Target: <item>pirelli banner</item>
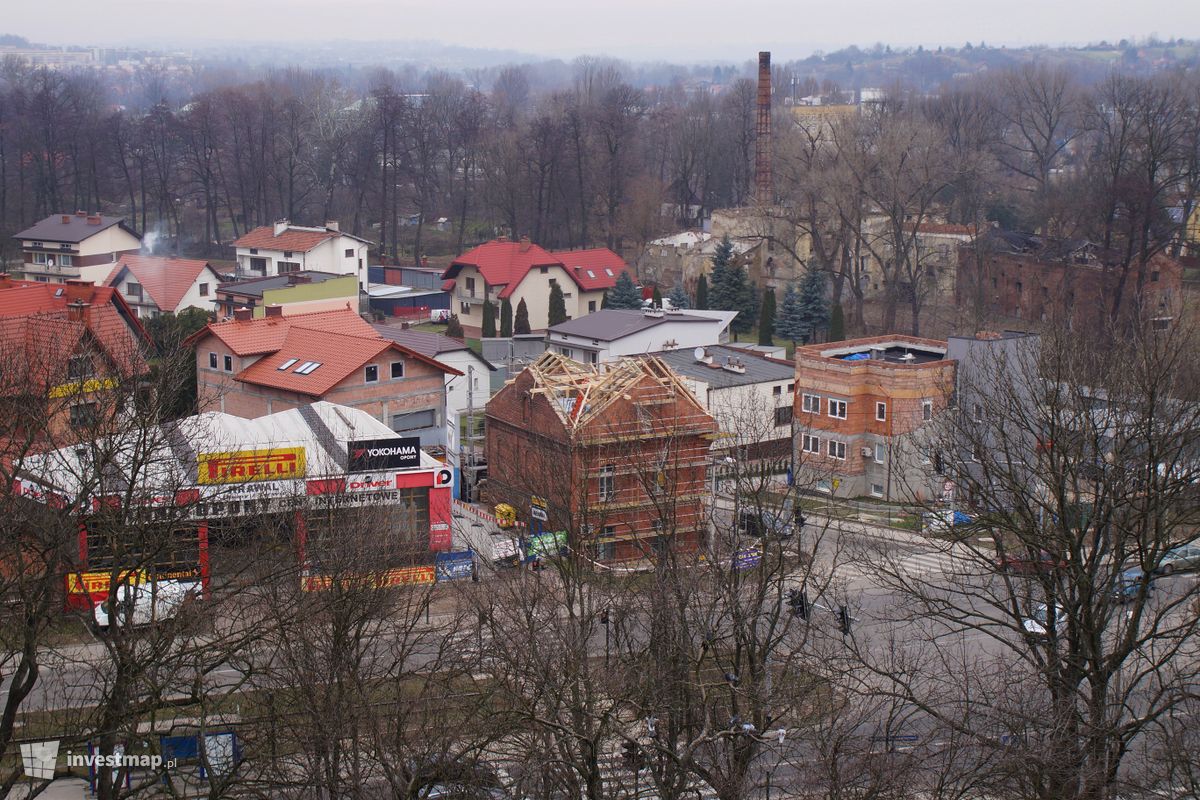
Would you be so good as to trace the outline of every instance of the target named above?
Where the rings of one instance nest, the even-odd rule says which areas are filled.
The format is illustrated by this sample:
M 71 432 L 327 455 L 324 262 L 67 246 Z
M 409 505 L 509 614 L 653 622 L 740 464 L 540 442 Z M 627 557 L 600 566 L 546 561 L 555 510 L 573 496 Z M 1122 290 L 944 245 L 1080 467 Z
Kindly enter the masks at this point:
M 306 452 L 304 447 L 285 447 L 284 448 L 260 449 L 203 453 L 198 454 L 198 483 L 202 485 L 221 485 L 303 478 L 306 473 Z

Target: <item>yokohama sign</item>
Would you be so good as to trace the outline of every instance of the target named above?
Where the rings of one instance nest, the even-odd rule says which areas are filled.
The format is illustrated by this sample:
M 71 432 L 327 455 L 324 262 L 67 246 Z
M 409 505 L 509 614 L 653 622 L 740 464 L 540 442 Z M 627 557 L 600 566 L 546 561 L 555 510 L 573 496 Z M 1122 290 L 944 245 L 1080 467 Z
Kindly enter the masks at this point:
M 349 459 L 348 472 L 366 472 L 390 469 L 405 469 L 418 468 L 420 464 L 420 440 L 417 436 L 385 439 L 357 440 L 348 442 L 347 447 Z

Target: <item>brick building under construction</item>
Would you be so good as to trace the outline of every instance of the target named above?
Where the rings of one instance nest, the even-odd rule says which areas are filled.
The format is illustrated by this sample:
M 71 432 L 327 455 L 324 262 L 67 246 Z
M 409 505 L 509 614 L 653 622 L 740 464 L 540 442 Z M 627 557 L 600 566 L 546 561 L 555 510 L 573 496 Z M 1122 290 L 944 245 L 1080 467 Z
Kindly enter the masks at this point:
M 707 527 L 704 497 L 708 479 L 709 451 L 718 426 L 664 362 L 652 357 L 589 367 L 549 351 L 498 392 L 486 406 L 489 475 L 483 494 L 489 503 L 507 503 L 529 515 L 531 503 L 545 507 L 548 519 L 540 524 L 547 531 L 565 530 L 570 551 L 586 558 L 607 562 L 649 558 L 671 547 L 692 551 L 701 543 Z

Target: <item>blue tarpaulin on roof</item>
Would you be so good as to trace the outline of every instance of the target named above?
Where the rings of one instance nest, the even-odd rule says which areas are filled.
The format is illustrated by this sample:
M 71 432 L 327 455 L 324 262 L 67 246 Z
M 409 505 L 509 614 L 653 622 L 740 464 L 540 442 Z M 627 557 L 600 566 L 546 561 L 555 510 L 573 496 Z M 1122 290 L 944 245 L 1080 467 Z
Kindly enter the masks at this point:
M 850 361 L 869 360 L 871 355 L 867 353 L 856 353 L 849 355 L 845 356 L 842 360 Z

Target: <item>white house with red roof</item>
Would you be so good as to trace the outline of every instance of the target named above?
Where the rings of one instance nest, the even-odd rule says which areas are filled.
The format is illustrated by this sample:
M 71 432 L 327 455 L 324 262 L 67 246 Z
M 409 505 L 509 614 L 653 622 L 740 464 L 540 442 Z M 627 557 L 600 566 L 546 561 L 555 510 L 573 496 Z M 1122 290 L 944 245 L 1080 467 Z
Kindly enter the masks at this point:
M 548 326 L 548 307 L 552 285 L 557 284 L 563 292 L 568 320 L 577 318 L 600 309 L 605 291 L 614 287 L 617 277 L 629 267 L 619 255 L 605 248 L 559 251 L 547 251 L 524 237 L 518 242 L 501 238 L 481 245 L 454 259 L 443 274 L 443 288 L 452 294 L 452 307 L 468 335 L 479 335 L 483 322 L 483 302 L 490 299 L 495 312 L 499 331 L 499 312 L 504 299 L 509 299 L 515 316 L 520 302 L 524 299 L 528 312 L 531 332 L 544 331 Z
M 213 311 L 217 288 L 222 278 L 206 260 L 126 254 L 121 257 L 104 282 L 108 286 L 116 288 L 137 316 L 141 318 L 156 317 L 163 313 L 177 313 L 187 308 L 198 308 L 208 311 Z
M 330 220 L 322 227 L 308 227 L 293 225 L 289 220 L 281 220 L 272 225 L 253 229 L 235 241 L 238 279 L 266 277 L 302 271 L 317 271 L 341 275 L 350 273 L 357 274 L 361 291 L 367 290 L 369 241 L 340 231 L 339 223 Z
M 462 375 L 460 371 L 414 349 L 383 337 L 354 311 L 348 308 L 284 316 L 279 306 L 271 306 L 264 318 L 253 318 L 248 308 L 236 311 L 234 320 L 212 323 L 186 340 L 196 348 L 198 394 L 200 411 L 220 411 L 250 419 L 323 400 L 364 410 L 396 432 L 420 437 L 423 445 L 446 445 L 446 375 Z

